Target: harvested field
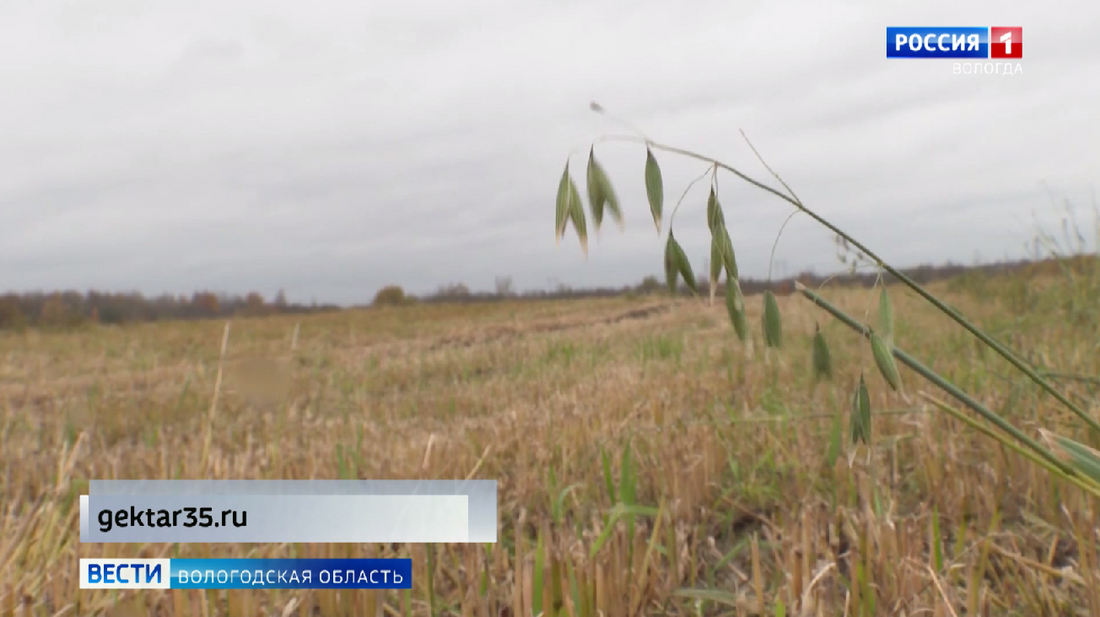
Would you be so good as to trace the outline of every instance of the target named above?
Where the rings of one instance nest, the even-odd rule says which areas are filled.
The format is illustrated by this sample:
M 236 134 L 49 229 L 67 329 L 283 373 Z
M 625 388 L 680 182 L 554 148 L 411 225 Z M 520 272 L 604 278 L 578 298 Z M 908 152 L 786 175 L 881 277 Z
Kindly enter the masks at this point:
M 1097 505 L 1076 489 L 927 404 L 919 392 L 946 397 L 903 367 L 903 393 L 888 390 L 864 342 L 800 296 L 779 297 L 785 339 L 779 353 L 764 351 L 760 295 L 747 298 L 753 343 L 739 344 L 721 302 L 653 296 L 593 300 L 409 306 L 307 316 L 233 320 L 221 390 L 212 412 L 224 322 L 199 321 L 0 334 L 0 496 L 0 615 L 517 615 L 516 611 L 566 615 L 751 615 L 756 614 L 835 615 L 858 603 L 878 614 L 1084 615 L 1098 599 Z M 478 478 L 499 480 L 500 530 L 496 545 L 396 546 L 79 545 L 76 500 L 90 478 Z M 79 557 L 334 557 L 407 555 L 414 559 L 413 592 L 173 591 L 77 591 Z M 1066 392 L 1099 414 L 1100 334 L 1092 279 L 1021 284 L 1016 275 L 935 284 L 947 300 L 1057 377 Z M 1060 426 L 1064 411 L 959 328 L 900 288 L 891 288 L 897 317 L 896 343 L 1026 431 Z M 847 421 L 853 385 L 865 371 L 874 413 L 872 456 L 861 449 L 849 463 Z M 835 379 L 814 384 L 809 350 L 816 323 L 829 341 Z M 877 295 L 864 289 L 825 290 L 823 294 L 852 315 L 873 314 Z M 721 590 L 732 605 L 677 596 L 682 587 Z M 600 536 L 617 502 L 652 508 L 614 521 L 610 535 Z M 834 466 L 827 463 L 834 426 L 843 436 Z

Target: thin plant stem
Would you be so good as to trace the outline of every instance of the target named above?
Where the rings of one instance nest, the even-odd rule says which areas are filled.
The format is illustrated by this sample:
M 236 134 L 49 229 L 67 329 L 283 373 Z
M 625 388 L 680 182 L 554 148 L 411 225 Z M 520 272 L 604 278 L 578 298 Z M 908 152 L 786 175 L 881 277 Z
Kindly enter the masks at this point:
M 769 267 L 767 280 L 769 284 L 772 282 L 772 270 L 774 263 L 775 253 L 783 231 L 787 225 L 800 211 L 796 210 L 789 215 L 784 221 L 780 228 L 772 247 L 769 259 Z
M 988 335 L 958 312 L 944 303 L 902 272 L 896 269 L 860 242 L 806 206 L 798 199 L 752 178 L 735 168 L 710 157 L 680 148 L 629 135 L 607 135 L 595 141 L 602 142 L 620 142 L 641 143 L 652 149 L 679 155 L 698 160 L 728 171 L 746 182 L 791 204 L 843 239 L 938 309 L 999 354 L 1086 423 L 1096 434 L 1100 436 L 1100 423 L 1059 391 L 1015 353 Z
M 692 181 L 687 187 L 681 195 L 675 206 L 669 219 L 669 228 L 671 233 L 675 216 L 687 195 L 695 185 L 702 180 L 708 175 L 716 175 L 717 168 L 712 167 Z
M 213 430 L 223 377 L 223 369 L 226 356 L 231 323 L 227 321 L 224 327 L 215 381 L 213 396 L 203 429 L 203 447 L 201 457 L 202 477 L 206 477 L 210 467 L 209 457 L 212 441 Z
M 958 420 L 966 424 L 970 427 L 998 441 L 1018 454 L 1026 458 L 1030 461 L 1054 473 L 1061 475 L 1048 461 L 1014 443 L 1002 440 L 992 429 L 967 416 L 960 410 L 922 391 L 920 396 L 939 409 L 951 415 Z M 1083 490 L 1092 493 L 1095 497 L 1100 497 L 1100 488 L 1092 484 L 1085 479 L 1078 476 L 1069 476 L 1065 478 Z
M 1050 451 L 1009 423 L 1000 416 L 899 348 L 894 346 L 892 351 L 895 358 L 1002 430 L 1043 458 L 1066 477 L 1078 477 L 1077 471 L 1067 463 L 1059 459 Z M 803 285 L 796 282 L 796 289 L 815 304 L 831 314 L 847 326 L 865 338 L 870 338 L 871 332 L 868 327 L 860 323 L 843 311 Z M 1004 442 L 1003 438 L 995 436 L 1000 441 Z

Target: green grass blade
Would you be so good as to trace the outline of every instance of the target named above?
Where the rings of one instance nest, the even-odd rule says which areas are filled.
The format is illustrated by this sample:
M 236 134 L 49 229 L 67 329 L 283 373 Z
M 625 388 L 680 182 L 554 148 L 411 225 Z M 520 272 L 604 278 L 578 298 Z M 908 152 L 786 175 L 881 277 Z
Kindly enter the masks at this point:
M 536 551 L 534 563 L 532 605 L 532 611 L 533 615 L 538 615 L 541 611 L 543 604 L 545 556 L 544 544 L 545 540 L 541 528 L 540 529 L 537 540 Z
M 842 420 L 842 414 L 836 413 L 830 431 L 829 445 L 826 457 L 826 462 L 829 469 L 833 469 L 839 456 L 841 448 Z
M 612 475 L 610 461 L 608 456 L 606 450 L 601 447 L 600 453 L 606 489 L 610 503 L 613 505 L 619 501 Z
M 941 536 L 940 521 L 938 506 L 933 505 L 933 510 L 931 523 L 932 527 L 932 539 L 933 565 L 936 573 L 941 574 L 943 570 L 942 535 Z
M 1053 439 L 1058 446 L 1067 454 L 1073 464 L 1083 475 L 1087 477 L 1098 486 L 1100 486 L 1100 453 L 1080 443 L 1066 437 L 1043 431 L 1044 435 Z
M 657 508 L 635 505 L 628 506 L 622 503 L 618 504 L 609 511 L 607 523 L 590 550 L 590 557 L 594 558 L 612 533 L 616 524 L 625 517 L 648 516 L 657 516 L 658 512 Z
M 674 592 L 674 595 L 693 599 L 717 603 L 736 608 L 741 607 L 736 596 L 729 592 L 715 589 L 680 589 Z

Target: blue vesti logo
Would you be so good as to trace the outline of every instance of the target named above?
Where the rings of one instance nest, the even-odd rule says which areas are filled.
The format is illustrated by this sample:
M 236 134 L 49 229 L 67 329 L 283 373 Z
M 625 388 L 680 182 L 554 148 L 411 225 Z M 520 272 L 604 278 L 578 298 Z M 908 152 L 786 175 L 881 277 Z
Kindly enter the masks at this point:
M 267 559 L 261 558 L 203 559 L 80 558 L 80 589 L 297 589 L 412 589 L 412 560 L 406 558 Z
M 887 27 L 887 58 L 972 58 L 991 58 L 990 27 L 959 27 L 947 28 L 925 27 Z M 1018 50 L 1022 50 L 1022 41 L 1017 41 Z M 994 58 L 1000 54 L 993 54 Z

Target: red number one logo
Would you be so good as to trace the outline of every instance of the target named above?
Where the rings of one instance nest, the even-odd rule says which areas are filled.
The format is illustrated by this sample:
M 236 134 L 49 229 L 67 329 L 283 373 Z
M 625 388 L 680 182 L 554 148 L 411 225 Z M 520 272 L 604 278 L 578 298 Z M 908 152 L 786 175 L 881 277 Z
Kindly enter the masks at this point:
M 1023 46 L 1022 27 L 994 27 L 990 29 L 990 39 L 989 41 L 991 58 L 1022 58 L 1023 52 Z

